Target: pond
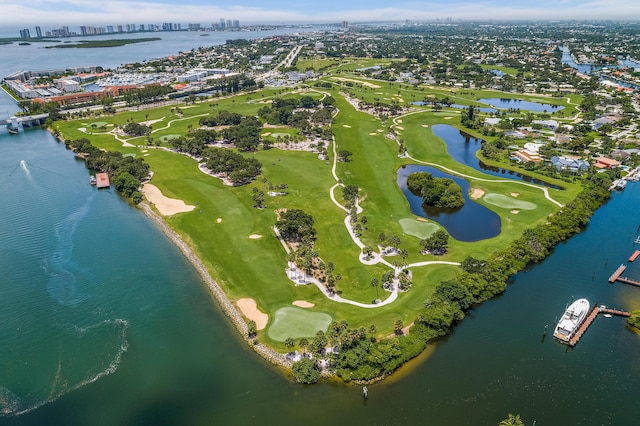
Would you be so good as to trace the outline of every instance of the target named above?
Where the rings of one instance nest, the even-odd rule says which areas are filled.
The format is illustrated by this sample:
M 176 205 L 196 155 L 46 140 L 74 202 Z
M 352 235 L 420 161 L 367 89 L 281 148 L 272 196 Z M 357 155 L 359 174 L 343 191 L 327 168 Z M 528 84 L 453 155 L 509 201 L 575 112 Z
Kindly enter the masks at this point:
M 474 105 L 477 111 L 488 113 L 494 113 L 499 111 L 495 108 L 484 107 L 480 106 Z M 469 108 L 469 105 L 453 104 L 447 106 L 451 108 L 464 109 Z M 422 106 L 429 105 L 429 103 L 422 101 L 414 101 L 411 105 Z
M 431 127 L 434 134 L 446 143 L 449 155 L 457 162 L 464 164 L 484 173 L 498 177 L 524 181 L 526 182 L 548 187 L 555 189 L 564 189 L 560 186 L 550 184 L 535 178 L 510 170 L 487 165 L 480 160 L 476 155 L 477 152 L 481 147 L 483 141 L 468 134 L 450 125 L 444 124 L 438 124 Z
M 418 216 L 428 218 L 442 225 L 451 236 L 457 240 L 465 242 L 472 242 L 495 237 L 500 233 L 501 225 L 499 216 L 488 208 L 470 199 L 468 195 L 470 188 L 470 183 L 461 177 L 450 175 L 433 167 L 418 165 L 408 165 L 400 168 L 397 172 L 397 183 L 409 202 L 412 213 Z M 439 208 L 422 205 L 422 197 L 411 192 L 407 186 L 407 179 L 409 175 L 416 172 L 427 172 L 438 178 L 446 177 L 454 180 L 461 187 L 465 203 L 462 207 L 453 209 L 449 208 Z
M 538 112 L 556 112 L 564 109 L 564 106 L 540 103 L 516 99 L 494 98 L 483 98 L 478 101 L 488 104 L 492 107 L 500 109 L 510 109 L 527 111 Z

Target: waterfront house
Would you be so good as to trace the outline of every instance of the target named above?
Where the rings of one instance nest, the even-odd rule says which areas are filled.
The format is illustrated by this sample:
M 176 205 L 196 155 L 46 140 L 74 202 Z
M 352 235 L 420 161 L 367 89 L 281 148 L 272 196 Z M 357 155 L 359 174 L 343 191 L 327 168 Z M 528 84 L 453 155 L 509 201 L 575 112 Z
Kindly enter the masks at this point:
M 595 157 L 594 160 L 594 166 L 601 169 L 607 168 L 609 169 L 617 167 L 618 167 L 622 164 L 618 161 L 610 158 L 604 157 Z
M 589 167 L 589 163 L 585 160 L 566 157 L 555 156 L 551 158 L 551 162 L 558 171 L 567 170 L 573 172 L 581 172 L 587 170 Z

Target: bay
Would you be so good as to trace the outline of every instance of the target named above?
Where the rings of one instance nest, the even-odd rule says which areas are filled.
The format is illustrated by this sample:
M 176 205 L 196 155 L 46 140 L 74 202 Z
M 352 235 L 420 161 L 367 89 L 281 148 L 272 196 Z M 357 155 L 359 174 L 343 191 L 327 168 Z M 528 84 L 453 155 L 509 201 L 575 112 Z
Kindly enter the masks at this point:
M 364 400 L 359 387 L 325 382 L 309 387 L 296 385 L 252 352 L 239 338 L 191 267 L 173 245 L 144 215 L 110 191 L 98 191 L 89 186 L 85 165 L 44 130 L 34 128 L 15 136 L 0 133 L 0 389 L 0 424 L 261 424 L 495 425 L 509 413 L 520 413 L 527 424 L 633 424 L 640 414 L 634 395 L 640 380 L 635 354 L 640 346 L 640 336 L 627 329 L 622 318 L 598 318 L 575 349 L 570 350 L 542 333 L 545 325 L 551 328 L 570 300 L 584 296 L 591 301 L 626 310 L 640 308 L 640 289 L 606 282 L 611 272 L 631 254 L 639 226 L 640 184 L 630 184 L 597 212 L 584 232 L 557 247 L 546 261 L 514 276 L 505 294 L 473 310 L 451 335 L 387 381 L 369 387 L 369 400 Z M 628 276 L 640 279 L 640 264 L 630 264 Z M 16 107 L 5 95 L 0 93 L 0 107 Z M 41 62 L 23 65 L 28 70 Z

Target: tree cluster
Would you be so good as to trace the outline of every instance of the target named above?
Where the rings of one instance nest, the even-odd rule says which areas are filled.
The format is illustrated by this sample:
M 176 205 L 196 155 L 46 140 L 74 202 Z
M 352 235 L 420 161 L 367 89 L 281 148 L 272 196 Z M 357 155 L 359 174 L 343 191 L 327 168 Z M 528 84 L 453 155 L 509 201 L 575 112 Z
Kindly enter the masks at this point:
M 464 203 L 461 187 L 450 178 L 434 178 L 430 173 L 424 172 L 416 172 L 408 176 L 407 181 L 407 186 L 412 192 L 422 196 L 424 205 L 443 208 L 454 208 L 461 207 Z
M 123 131 L 128 135 L 133 136 L 144 136 L 150 134 L 151 130 L 151 127 L 141 124 L 133 122 L 129 122 L 122 127 Z
M 202 153 L 202 157 L 206 167 L 216 174 L 224 175 L 232 181 L 234 185 L 242 185 L 248 183 L 261 173 L 261 164 L 256 158 L 247 158 L 240 154 L 227 149 L 211 147 L 207 147 Z
M 280 213 L 279 218 L 276 224 L 283 238 L 289 241 L 293 241 L 297 242 L 302 241 L 305 237 L 313 240 L 315 237 L 316 231 L 314 227 L 314 221 L 312 216 L 299 209 L 289 209 Z

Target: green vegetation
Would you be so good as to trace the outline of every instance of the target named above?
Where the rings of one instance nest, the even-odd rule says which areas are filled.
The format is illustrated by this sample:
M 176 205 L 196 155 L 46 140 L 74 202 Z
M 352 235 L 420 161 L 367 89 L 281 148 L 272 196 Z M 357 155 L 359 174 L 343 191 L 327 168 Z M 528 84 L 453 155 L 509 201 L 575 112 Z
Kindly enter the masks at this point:
M 268 331 L 269 337 L 278 342 L 284 342 L 289 338 L 303 338 L 312 337 L 316 335 L 318 331 L 326 331 L 332 320 L 331 316 L 325 313 L 311 311 L 306 309 L 289 306 L 278 309 L 275 313 L 273 322 Z
M 315 383 L 319 380 L 320 376 L 320 370 L 316 362 L 308 358 L 304 358 L 293 364 L 293 374 L 294 378 L 297 383 L 306 384 L 311 384 Z
M 637 311 L 632 311 L 631 314 L 627 320 L 627 324 L 632 327 L 636 329 L 640 330 L 640 310 L 635 310 Z
M 76 43 L 64 44 L 57 45 L 51 46 L 46 46 L 46 48 L 93 48 L 114 47 L 118 47 L 130 44 L 148 42 L 162 40 L 158 37 L 151 37 L 149 38 L 121 39 L 99 40 L 82 40 Z
M 445 208 L 456 208 L 461 207 L 464 203 L 461 187 L 449 178 L 434 178 L 430 173 L 424 172 L 416 172 L 408 176 L 407 181 L 407 186 L 412 192 L 422 196 L 424 205 Z

